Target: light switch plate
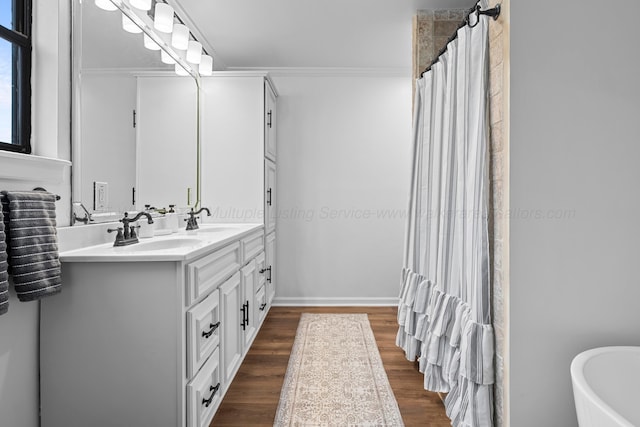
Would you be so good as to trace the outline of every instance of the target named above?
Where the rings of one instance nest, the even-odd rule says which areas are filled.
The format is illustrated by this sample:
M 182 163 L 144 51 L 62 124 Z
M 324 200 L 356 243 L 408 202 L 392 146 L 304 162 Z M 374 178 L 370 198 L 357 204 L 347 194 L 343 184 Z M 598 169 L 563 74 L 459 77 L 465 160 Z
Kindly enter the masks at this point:
M 94 210 L 105 210 L 108 205 L 108 182 L 94 182 Z

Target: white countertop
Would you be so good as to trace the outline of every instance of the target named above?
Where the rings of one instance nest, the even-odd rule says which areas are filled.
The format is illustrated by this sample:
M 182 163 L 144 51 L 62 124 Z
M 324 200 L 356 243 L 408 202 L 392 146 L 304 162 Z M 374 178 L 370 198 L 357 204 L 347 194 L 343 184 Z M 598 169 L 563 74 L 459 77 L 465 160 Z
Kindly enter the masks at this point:
M 60 252 L 59 258 L 63 263 L 74 262 L 109 262 L 172 261 L 187 261 L 195 258 L 224 246 L 262 228 L 263 224 L 200 224 L 200 229 L 191 231 L 180 230 L 176 233 L 144 239 L 140 238 L 138 243 L 126 246 L 116 247 L 111 243 L 96 245 L 68 251 Z

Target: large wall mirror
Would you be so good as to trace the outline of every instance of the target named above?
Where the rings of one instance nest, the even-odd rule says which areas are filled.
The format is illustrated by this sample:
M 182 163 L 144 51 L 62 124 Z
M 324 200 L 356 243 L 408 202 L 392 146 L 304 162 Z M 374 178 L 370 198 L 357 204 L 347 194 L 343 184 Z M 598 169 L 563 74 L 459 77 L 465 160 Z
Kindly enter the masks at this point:
M 175 65 L 162 63 L 160 50 L 150 50 L 144 47 L 143 33 L 131 33 L 123 30 L 123 15 L 120 10 L 108 11 L 101 9 L 91 0 L 73 0 L 73 188 L 74 214 L 82 218 L 84 213 L 80 203 L 89 211 L 95 222 L 117 219 L 125 211 L 142 210 L 146 204 L 160 208 L 169 206 L 186 207 L 197 203 L 198 83 L 192 76 L 180 77 L 174 73 Z

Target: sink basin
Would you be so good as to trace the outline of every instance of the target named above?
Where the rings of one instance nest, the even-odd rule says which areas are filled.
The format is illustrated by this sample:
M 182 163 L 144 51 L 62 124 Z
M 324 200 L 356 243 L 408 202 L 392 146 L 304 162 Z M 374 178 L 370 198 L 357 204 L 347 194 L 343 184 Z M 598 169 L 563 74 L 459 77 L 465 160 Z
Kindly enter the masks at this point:
M 150 251 L 171 249 L 186 248 L 202 245 L 203 243 L 202 239 L 190 238 L 171 238 L 173 239 L 156 240 L 147 242 L 143 242 L 125 247 L 127 250 L 134 251 Z

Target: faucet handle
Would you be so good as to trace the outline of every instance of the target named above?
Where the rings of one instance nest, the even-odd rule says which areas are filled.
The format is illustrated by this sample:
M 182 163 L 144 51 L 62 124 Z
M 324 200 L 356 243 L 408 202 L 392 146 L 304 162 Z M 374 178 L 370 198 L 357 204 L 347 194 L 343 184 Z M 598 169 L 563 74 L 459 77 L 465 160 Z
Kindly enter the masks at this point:
M 120 246 L 122 242 L 123 242 L 125 238 L 123 234 L 123 229 L 122 227 L 118 227 L 114 229 L 109 228 L 107 231 L 108 233 L 117 232 L 117 234 L 114 242 L 114 246 Z

